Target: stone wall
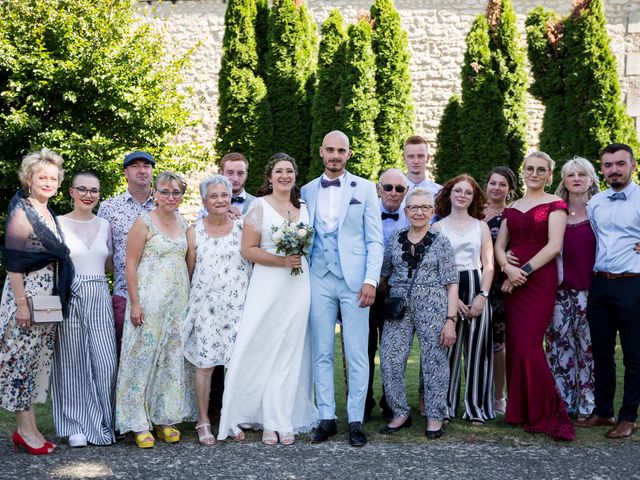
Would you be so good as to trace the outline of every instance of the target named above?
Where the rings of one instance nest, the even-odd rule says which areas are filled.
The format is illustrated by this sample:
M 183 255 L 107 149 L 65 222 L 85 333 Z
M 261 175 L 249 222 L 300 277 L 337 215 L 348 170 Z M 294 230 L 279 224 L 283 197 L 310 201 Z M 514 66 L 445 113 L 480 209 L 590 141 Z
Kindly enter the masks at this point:
M 459 74 L 465 48 L 465 38 L 475 16 L 483 11 L 486 5 L 486 0 L 396 0 L 395 2 L 409 36 L 414 103 L 417 116 L 416 132 L 426 136 L 433 150 L 440 117 L 449 97 L 460 90 Z M 180 141 L 193 141 L 210 146 L 214 139 L 217 116 L 217 76 L 219 71 L 226 4 L 221 0 L 177 0 L 158 4 L 154 2 L 140 2 L 140 13 L 164 29 L 164 35 L 175 51 L 179 53 L 196 46 L 185 86 L 193 90 L 191 102 L 195 117 L 202 120 L 201 125 L 186 132 L 180 137 Z M 636 0 L 604 0 L 613 51 L 617 59 L 622 90 L 630 114 L 636 118 L 636 125 L 640 130 L 640 2 Z M 359 10 L 369 10 L 372 0 L 306 0 L 318 26 L 326 19 L 331 9 L 338 8 L 349 22 L 353 22 Z M 524 39 L 523 23 L 528 12 L 539 4 L 567 15 L 572 0 L 514 0 Z M 529 102 L 530 123 L 528 136 L 531 147 L 537 146 L 543 106 L 530 97 Z

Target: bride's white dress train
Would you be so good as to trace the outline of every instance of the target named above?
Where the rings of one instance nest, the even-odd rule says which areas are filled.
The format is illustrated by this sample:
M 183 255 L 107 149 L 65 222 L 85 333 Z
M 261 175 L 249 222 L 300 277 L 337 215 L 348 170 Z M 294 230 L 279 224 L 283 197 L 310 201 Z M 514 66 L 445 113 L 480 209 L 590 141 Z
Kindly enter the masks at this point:
M 318 413 L 314 403 L 308 316 L 310 305 L 310 285 L 308 265 L 303 257 L 303 273 L 297 276 L 291 275 L 289 268 L 255 265 L 248 289 L 243 313 L 226 377 L 218 439 L 223 440 L 229 436 L 234 436 L 241 432 L 240 426 L 274 431 L 299 433 L 312 430 L 318 422 Z M 259 198 L 250 206 L 246 219 L 262 232 L 260 247 L 274 255 L 276 248 L 271 238 L 271 226 L 281 226 L 285 219 L 276 212 L 264 198 Z M 309 223 L 308 213 L 304 203 L 300 211 L 300 221 Z

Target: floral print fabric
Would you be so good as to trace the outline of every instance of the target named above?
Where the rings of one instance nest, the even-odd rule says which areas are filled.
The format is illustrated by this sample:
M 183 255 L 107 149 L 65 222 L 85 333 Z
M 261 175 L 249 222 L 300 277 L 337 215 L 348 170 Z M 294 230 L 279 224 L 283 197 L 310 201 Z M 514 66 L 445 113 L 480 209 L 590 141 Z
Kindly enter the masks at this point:
M 2 340 L 0 354 L 0 407 L 13 412 L 28 410 L 33 403 L 45 403 L 51 370 L 52 357 L 55 340 L 56 323 L 33 324 L 27 329 L 18 326 L 15 317 L 17 308 L 14 294 L 7 276 L 4 286 L 0 303 L 0 335 Z M 27 297 L 41 295 L 53 295 L 53 265 L 49 265 L 41 269 L 24 274 L 25 293 Z M 42 251 L 43 246 L 32 232 L 25 250 Z M 59 239 L 58 233 L 53 231 Z
M 586 313 L 588 291 L 559 289 L 557 294 L 552 321 L 546 333 L 546 356 L 558 389 L 565 402 L 569 414 L 590 415 L 595 407 L 593 360 L 590 331 Z
M 117 384 L 116 403 L 116 426 L 120 433 L 145 431 L 154 425 L 170 425 L 179 423 L 192 414 L 193 402 L 193 383 L 190 369 L 185 366 L 181 337 L 189 294 L 189 280 L 185 257 L 187 248 L 186 223 L 181 217 L 183 232 L 176 240 L 157 231 L 148 213 L 142 213 L 142 217 L 152 237 L 146 242 L 138 268 L 138 292 L 140 304 L 144 313 L 144 323 L 137 328 L 130 322 L 130 302 L 127 306 L 122 344 L 122 352 Z
M 240 253 L 240 246 L 242 231 L 242 221 L 237 219 L 230 234 L 219 238 L 210 237 L 205 230 L 202 219 L 195 224 L 196 246 L 196 260 L 189 300 L 189 308 L 185 323 L 185 334 L 186 338 L 184 352 L 186 359 L 198 368 L 209 368 L 219 365 L 227 365 L 230 359 L 243 310 L 244 303 L 252 267 L 250 262 L 243 258 Z

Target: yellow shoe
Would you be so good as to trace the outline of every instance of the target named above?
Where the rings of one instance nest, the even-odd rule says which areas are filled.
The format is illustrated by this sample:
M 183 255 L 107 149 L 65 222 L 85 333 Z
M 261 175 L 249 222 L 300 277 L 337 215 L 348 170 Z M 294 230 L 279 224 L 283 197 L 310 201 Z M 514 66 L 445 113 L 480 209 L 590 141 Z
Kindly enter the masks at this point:
M 164 426 L 158 425 L 155 427 L 155 431 L 158 438 L 168 443 L 174 443 L 180 441 L 180 432 L 175 428 L 171 426 Z
M 135 442 L 139 448 L 153 448 L 155 444 L 155 440 L 153 436 L 150 432 L 145 432 L 139 433 L 134 434 Z

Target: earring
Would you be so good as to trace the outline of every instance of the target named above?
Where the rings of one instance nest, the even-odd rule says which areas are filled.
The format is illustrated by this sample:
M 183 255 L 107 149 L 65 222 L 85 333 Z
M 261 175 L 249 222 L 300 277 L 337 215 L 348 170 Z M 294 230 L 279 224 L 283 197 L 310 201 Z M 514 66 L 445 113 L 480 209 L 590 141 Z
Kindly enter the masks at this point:
M 273 189 L 272 184 L 270 181 L 268 186 L 269 190 L 272 190 Z
M 28 186 L 28 196 L 30 196 L 31 192 L 31 188 L 32 187 Z

